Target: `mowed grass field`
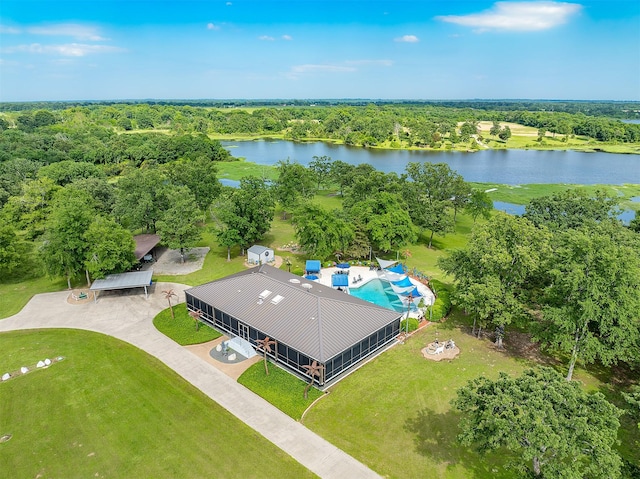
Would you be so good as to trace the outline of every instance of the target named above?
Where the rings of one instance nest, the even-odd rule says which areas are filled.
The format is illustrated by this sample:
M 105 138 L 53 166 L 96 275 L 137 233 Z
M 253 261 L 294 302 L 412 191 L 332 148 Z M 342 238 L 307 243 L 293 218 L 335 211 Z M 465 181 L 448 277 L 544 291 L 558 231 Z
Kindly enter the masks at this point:
M 515 339 L 507 334 L 505 351 L 499 351 L 486 339 L 479 340 L 471 335 L 469 320 L 459 311 L 455 310 L 444 323 L 433 324 L 422 329 L 403 344 L 398 344 L 334 386 L 326 397 L 314 405 L 304 418 L 305 425 L 385 477 L 413 479 L 419 477 L 430 477 L 442 479 L 481 479 L 488 478 L 511 479 L 514 473 L 503 467 L 511 456 L 504 450 L 486 454 L 480 454 L 460 445 L 456 439 L 460 414 L 450 406 L 457 389 L 475 377 L 497 378 L 499 371 L 518 376 L 526 368 L 538 364 L 538 360 L 526 358 L 509 343 Z M 574 379 L 583 383 L 588 390 L 600 390 L 621 407 L 622 402 L 619 393 L 611 389 L 616 380 L 610 372 L 603 374 L 578 369 Z M 462 351 L 456 359 L 436 362 L 425 359 L 420 350 L 437 337 L 441 340 L 453 339 Z M 619 434 L 620 449 L 629 461 L 640 463 L 640 433 L 632 422 L 627 419 Z M 539 358 L 564 372 L 562 364 L 549 357 Z
M 0 372 L 13 371 L 48 357 L 64 356 L 64 360 L 53 364 L 47 369 L 33 371 L 0 384 L 0 435 L 12 434 L 10 441 L 0 444 L 0 478 L 178 478 L 245 478 L 266 476 L 299 478 L 317 477 L 271 443 L 227 412 L 159 361 L 134 347 L 115 339 L 95 333 L 75 330 L 41 330 L 1 334 Z

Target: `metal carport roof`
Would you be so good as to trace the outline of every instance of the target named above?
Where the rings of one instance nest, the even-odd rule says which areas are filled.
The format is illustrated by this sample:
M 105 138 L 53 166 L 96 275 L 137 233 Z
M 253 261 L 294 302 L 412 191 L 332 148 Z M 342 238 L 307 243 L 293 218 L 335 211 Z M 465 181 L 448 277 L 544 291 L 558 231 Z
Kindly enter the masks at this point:
M 153 270 L 149 270 L 145 271 L 141 271 L 115 274 L 110 275 L 103 279 L 99 279 L 94 281 L 89 290 L 96 291 L 112 290 L 123 289 L 127 289 L 139 287 L 144 287 L 145 291 L 145 298 L 147 295 L 147 287 L 151 285 L 152 280 Z M 94 294 L 94 299 L 97 299 L 97 294 Z

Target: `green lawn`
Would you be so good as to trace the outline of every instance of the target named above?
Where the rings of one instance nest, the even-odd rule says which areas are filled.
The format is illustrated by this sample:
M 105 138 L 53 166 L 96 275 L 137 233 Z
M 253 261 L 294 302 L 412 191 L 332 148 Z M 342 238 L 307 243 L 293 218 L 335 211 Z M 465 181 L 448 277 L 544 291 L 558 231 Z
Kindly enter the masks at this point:
M 251 176 L 273 180 L 277 179 L 277 171 L 275 167 L 271 166 L 260 165 L 240 159 L 239 161 L 221 162 L 217 162 L 218 172 L 218 177 L 221 179 L 240 180 L 242 177 Z M 231 154 L 233 154 L 233 148 L 230 148 Z
M 304 388 L 309 384 L 269 362 L 269 375 L 265 375 L 264 362 L 262 361 L 253 365 L 239 377 L 238 382 L 262 397 L 294 419 L 299 420 L 304 412 L 315 400 L 324 394 L 312 386 L 308 392 L 308 399 L 304 398 Z
M 47 292 L 59 291 L 67 288 L 67 284 L 66 279 L 60 278 L 52 279 L 44 274 L 43 267 L 38 258 L 36 248 L 33 244 L 27 251 L 26 259 L 18 270 L 9 275 L 2 275 L 0 278 L 0 319 L 8 317 L 18 313 L 35 294 Z M 71 285 L 81 284 L 75 282 Z M 85 285 L 86 281 L 81 283 Z
M 174 316 L 173 318 L 169 308 L 162 311 L 154 318 L 153 323 L 158 330 L 181 345 L 187 345 L 204 343 L 222 336 L 222 334 L 208 325 L 200 322 L 197 331 L 195 321 L 188 313 L 188 311 L 184 303 L 173 306 Z
M 262 471 L 277 471 L 278 477 L 316 477 L 290 457 L 223 409 L 155 358 L 128 344 L 96 333 L 73 330 L 43 330 L 6 333 L 0 335 L 3 353 L 0 357 L 0 371 L 14 370 L 47 357 L 65 356 L 63 361 L 0 384 L 0 435 L 12 434 L 11 440 L 0 445 L 0 477 L 9 479 L 35 477 L 86 478 L 92 477 L 133 478 L 244 478 L 264 475 Z
M 488 193 L 492 200 L 524 205 L 534 198 L 555 194 L 570 188 L 578 188 L 583 189 L 589 192 L 593 192 L 598 189 L 607 191 L 612 195 L 616 195 L 620 197 L 622 207 L 632 209 L 636 209 L 640 208 L 640 203 L 631 202 L 630 198 L 640 196 L 640 185 L 631 184 L 619 185 L 577 185 L 555 184 L 535 184 L 513 185 L 505 185 L 490 183 L 472 183 L 473 187 L 484 190 L 496 189 Z
M 506 456 L 504 452 L 484 455 L 478 454 L 457 444 L 459 414 L 451 408 L 450 402 L 458 388 L 473 378 L 481 376 L 496 378 L 500 370 L 513 375 L 519 374 L 532 363 L 508 352 L 496 351 L 488 341 L 475 339 L 468 333 L 468 320 L 457 311 L 444 323 L 430 326 L 420 331 L 404 344 L 397 345 L 340 382 L 330 389 L 330 393 L 313 407 L 305 417 L 304 424 L 334 444 L 386 477 L 401 478 L 431 477 L 444 478 L 512 478 L 512 474 L 501 467 Z M 450 361 L 434 362 L 424 358 L 420 350 L 436 338 L 436 330 L 440 341 L 452 338 L 461 349 L 461 356 Z M 623 442 L 621 449 L 630 460 L 640 461 L 640 453 L 628 445 L 638 440 L 638 430 L 621 430 L 620 438 Z M 603 379 L 579 369 L 576 379 L 592 385 L 597 389 L 606 388 Z

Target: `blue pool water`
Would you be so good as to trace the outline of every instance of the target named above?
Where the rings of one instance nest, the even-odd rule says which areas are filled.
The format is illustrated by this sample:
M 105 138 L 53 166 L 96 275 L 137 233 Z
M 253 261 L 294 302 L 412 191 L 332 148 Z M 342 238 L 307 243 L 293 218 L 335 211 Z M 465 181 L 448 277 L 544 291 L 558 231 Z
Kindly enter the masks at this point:
M 379 279 L 373 279 L 358 288 L 350 288 L 349 292 L 351 295 L 380 306 L 382 307 L 400 312 L 406 311 L 406 307 L 402 303 L 389 285 L 385 282 Z

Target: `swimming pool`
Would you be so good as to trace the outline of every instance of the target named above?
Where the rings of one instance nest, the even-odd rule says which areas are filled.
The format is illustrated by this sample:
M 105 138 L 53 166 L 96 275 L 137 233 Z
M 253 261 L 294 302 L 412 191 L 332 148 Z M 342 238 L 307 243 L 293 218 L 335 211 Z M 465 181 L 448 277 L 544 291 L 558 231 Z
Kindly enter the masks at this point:
M 373 303 L 382 307 L 400 312 L 406 311 L 406 306 L 404 306 L 388 283 L 379 279 L 373 279 L 358 288 L 351 287 L 349 291 L 351 295 L 366 301 Z

